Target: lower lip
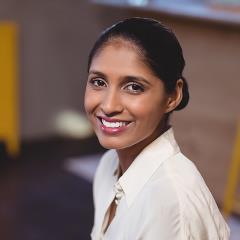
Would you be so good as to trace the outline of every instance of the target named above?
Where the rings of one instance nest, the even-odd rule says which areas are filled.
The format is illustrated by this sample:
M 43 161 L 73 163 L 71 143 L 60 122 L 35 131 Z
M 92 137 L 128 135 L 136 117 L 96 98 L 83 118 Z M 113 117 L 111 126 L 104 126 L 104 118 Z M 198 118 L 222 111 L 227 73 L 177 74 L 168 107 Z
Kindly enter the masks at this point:
M 130 123 L 128 125 L 120 127 L 116 127 L 112 128 L 113 127 L 107 127 L 101 123 L 100 122 L 100 127 L 103 132 L 110 135 L 114 135 L 119 134 L 127 130 L 128 127 Z

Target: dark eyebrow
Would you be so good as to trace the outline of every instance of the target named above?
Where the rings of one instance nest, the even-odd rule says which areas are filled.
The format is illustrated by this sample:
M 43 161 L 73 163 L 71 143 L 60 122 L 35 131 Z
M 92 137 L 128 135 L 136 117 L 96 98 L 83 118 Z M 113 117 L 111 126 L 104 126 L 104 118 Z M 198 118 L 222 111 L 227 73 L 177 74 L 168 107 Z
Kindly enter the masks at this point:
M 148 85 L 153 85 L 151 83 L 144 78 L 139 76 L 125 76 L 124 79 L 129 82 L 132 81 L 137 81 L 146 83 Z
M 125 76 L 123 77 L 124 81 L 124 82 L 128 82 L 135 81 L 142 82 L 146 83 L 146 84 L 151 86 L 152 84 L 144 78 L 140 76 Z M 107 79 L 107 76 L 103 73 L 99 71 L 94 70 L 90 70 L 89 73 L 90 74 L 94 74 L 99 76 L 105 79 Z
M 99 76 L 103 78 L 106 78 L 106 75 L 104 73 L 97 71 L 91 70 L 90 69 L 89 74 L 94 74 Z

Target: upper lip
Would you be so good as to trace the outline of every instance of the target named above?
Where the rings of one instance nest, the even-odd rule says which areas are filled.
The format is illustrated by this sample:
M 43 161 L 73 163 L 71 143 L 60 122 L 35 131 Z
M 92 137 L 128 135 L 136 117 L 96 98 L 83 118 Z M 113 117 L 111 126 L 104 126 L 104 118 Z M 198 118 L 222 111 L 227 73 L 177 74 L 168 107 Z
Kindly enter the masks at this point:
M 108 122 L 129 122 L 131 121 L 122 120 L 114 118 L 110 118 L 103 116 L 97 116 L 98 118 L 103 119 Z

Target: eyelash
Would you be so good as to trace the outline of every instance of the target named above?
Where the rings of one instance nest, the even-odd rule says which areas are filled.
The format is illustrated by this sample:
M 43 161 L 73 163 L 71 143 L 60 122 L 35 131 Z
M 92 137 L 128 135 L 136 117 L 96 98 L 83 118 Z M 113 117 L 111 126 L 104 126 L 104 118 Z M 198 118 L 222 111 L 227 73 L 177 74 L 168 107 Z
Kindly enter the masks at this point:
M 144 92 L 144 86 L 143 86 L 140 84 L 135 82 L 131 82 L 129 83 L 125 86 L 124 87 L 128 92 L 136 94 L 139 93 Z M 107 85 L 105 81 L 106 80 L 104 80 L 100 78 L 93 78 L 95 79 L 90 79 L 89 82 L 92 86 L 96 88 L 100 88 L 104 87 Z M 129 87 L 137 87 L 137 91 L 135 88 L 135 90 L 133 89 L 129 89 Z M 105 85 L 105 86 L 101 85 L 100 84 L 100 83 Z
M 133 87 L 133 86 L 138 88 L 138 90 L 134 90 L 134 89 L 131 90 L 127 89 L 129 92 L 138 93 L 144 92 L 144 87 L 141 85 L 137 83 L 133 82 L 132 83 L 128 83 L 126 87 L 124 88 L 132 87 Z
M 99 85 L 100 82 L 105 84 L 106 86 L 106 82 L 102 79 L 100 78 L 96 78 L 94 79 L 90 79 L 89 83 L 95 87 L 99 88 L 100 87 L 104 87 L 101 85 Z M 98 83 L 98 84 L 95 83 L 99 82 Z

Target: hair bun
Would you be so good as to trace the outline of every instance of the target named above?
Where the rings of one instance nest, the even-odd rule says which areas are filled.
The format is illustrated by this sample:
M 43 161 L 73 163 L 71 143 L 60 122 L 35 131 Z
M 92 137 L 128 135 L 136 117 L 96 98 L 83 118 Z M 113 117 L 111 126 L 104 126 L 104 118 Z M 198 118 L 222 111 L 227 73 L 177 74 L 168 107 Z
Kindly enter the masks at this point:
M 178 111 L 186 107 L 189 101 L 189 97 L 190 97 L 189 95 L 188 84 L 185 78 L 183 77 L 180 78 L 183 80 L 183 81 L 182 98 L 181 102 L 179 104 L 174 110 L 174 111 Z

